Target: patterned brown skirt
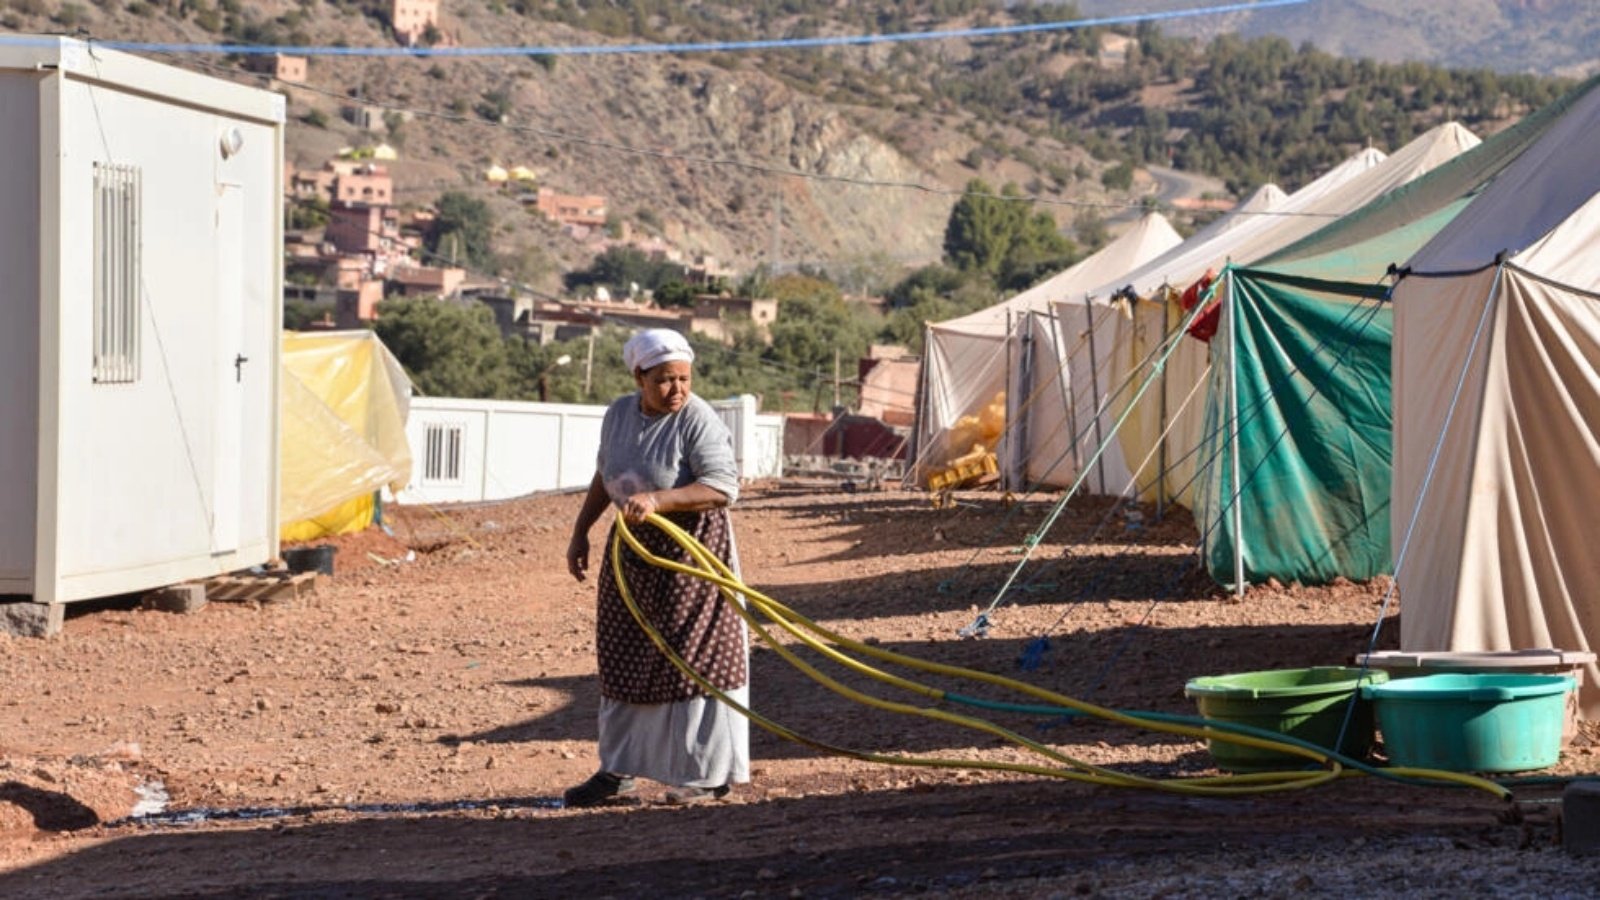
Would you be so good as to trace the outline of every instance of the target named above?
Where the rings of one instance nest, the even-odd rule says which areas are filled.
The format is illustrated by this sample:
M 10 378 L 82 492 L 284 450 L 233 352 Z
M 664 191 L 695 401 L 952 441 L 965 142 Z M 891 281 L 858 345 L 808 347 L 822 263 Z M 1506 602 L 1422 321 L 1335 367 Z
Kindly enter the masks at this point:
M 686 663 L 720 691 L 741 687 L 748 677 L 743 622 L 714 584 L 648 564 L 624 544 L 622 551 L 624 577 L 632 597 L 645 616 Z M 621 597 L 611 563 L 611 544 L 615 524 L 604 550 L 598 578 L 597 645 L 601 692 L 607 699 L 638 704 L 677 702 L 706 694 L 693 680 L 678 670 L 641 629 Z M 726 509 L 668 514 L 664 517 L 696 537 L 717 558 L 727 561 L 731 545 L 731 526 Z M 690 564 L 687 552 L 660 530 L 648 524 L 630 527 L 640 543 L 658 556 Z

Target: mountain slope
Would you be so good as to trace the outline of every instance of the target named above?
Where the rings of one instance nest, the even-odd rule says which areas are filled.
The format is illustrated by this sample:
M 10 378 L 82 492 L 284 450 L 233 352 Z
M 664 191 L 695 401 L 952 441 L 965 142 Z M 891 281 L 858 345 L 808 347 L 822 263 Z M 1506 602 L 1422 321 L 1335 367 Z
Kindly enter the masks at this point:
M 1335 55 L 1367 57 L 1386 62 L 1415 61 L 1456 68 L 1488 68 L 1505 73 L 1530 73 L 1584 76 L 1600 69 L 1600 5 L 1590 0 L 1315 0 L 1304 5 L 1167 21 L 1162 28 L 1170 33 L 1208 38 L 1226 32 L 1248 37 L 1279 35 L 1298 45 L 1307 41 Z M 1129 4 L 1115 0 L 1075 0 L 1084 15 L 1127 14 Z M 1207 5 L 1197 0 L 1147 0 L 1139 5 L 1140 11 L 1191 9 Z

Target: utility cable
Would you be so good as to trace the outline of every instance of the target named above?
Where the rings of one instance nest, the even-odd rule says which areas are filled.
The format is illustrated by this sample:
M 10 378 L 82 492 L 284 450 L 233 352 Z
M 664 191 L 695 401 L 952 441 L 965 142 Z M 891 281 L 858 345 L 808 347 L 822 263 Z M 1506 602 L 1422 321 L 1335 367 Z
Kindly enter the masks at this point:
M 1149 12 L 1038 23 L 925 31 L 730 41 L 634 44 L 452 47 L 369 47 L 114 41 L 98 42 L 109 49 L 163 54 L 246 55 L 294 54 L 299 56 L 407 58 L 475 58 L 648 55 L 804 49 L 945 40 L 965 40 L 1166 21 L 1304 5 L 1312 0 L 1258 0 L 1247 2 L 1156 12 Z M 0 45 L 31 47 L 55 46 L 58 39 L 9 35 L 0 37 Z
M 350 96 L 302 83 L 294 88 L 346 102 L 357 102 L 380 109 L 439 121 L 505 130 L 517 134 L 525 134 L 582 147 L 646 158 L 711 167 L 732 168 L 764 175 L 857 187 L 909 190 L 941 197 L 970 197 L 988 200 L 1083 209 L 1126 211 L 1177 211 L 1174 207 L 1157 205 L 1154 210 L 1142 203 L 1077 200 L 1030 194 L 1010 194 L 951 188 L 917 182 L 855 177 L 807 171 L 772 163 L 638 147 L 616 141 L 533 126 L 487 120 L 477 116 L 412 107 L 368 97 L 356 101 Z M 1337 219 L 1342 214 L 1286 210 L 1233 210 L 1235 215 L 1302 218 Z M 268 73 L 245 72 L 197 60 L 186 60 L 189 64 L 231 78 L 242 75 L 269 82 L 277 80 Z

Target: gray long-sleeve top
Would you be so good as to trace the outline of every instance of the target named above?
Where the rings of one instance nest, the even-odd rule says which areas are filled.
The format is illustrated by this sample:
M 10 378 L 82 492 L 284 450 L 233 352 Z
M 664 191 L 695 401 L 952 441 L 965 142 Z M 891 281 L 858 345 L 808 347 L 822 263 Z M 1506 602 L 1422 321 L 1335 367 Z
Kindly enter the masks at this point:
M 708 402 L 693 393 L 678 411 L 660 416 L 647 416 L 641 412 L 638 393 L 623 396 L 610 405 L 603 419 L 597 465 L 611 500 L 618 505 L 634 494 L 647 491 L 671 489 L 698 482 L 725 494 L 731 504 L 738 496 L 739 480 L 731 434 Z

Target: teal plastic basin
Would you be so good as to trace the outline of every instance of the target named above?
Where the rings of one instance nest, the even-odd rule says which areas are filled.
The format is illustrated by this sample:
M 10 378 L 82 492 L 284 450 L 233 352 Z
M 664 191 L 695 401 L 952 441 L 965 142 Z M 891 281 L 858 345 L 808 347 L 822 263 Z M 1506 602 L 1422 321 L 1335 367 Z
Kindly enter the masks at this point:
M 1554 765 L 1559 758 L 1567 695 L 1577 686 L 1574 678 L 1562 675 L 1514 674 L 1464 674 L 1454 673 L 1408 678 L 1362 687 L 1362 694 L 1374 703 L 1379 730 L 1392 765 L 1464 772 L 1511 772 L 1539 769 Z
M 1375 741 L 1372 705 L 1357 695 L 1357 687 L 1385 682 L 1389 676 L 1382 671 L 1343 667 L 1313 667 L 1201 677 L 1190 680 L 1185 687 L 1185 695 L 1195 700 L 1202 718 L 1249 726 L 1297 738 L 1323 748 L 1331 748 L 1339 736 L 1350 702 L 1356 703 L 1340 752 L 1358 759 L 1368 756 Z M 1207 746 L 1219 768 L 1235 773 L 1302 767 L 1313 762 L 1305 757 L 1210 739 Z

